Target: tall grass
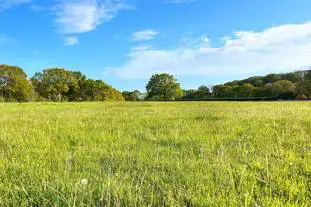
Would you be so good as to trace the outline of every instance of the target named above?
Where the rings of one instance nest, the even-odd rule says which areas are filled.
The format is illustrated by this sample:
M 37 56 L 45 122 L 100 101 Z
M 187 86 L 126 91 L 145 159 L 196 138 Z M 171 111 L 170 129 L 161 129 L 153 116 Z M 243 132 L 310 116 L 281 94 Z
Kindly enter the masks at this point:
M 0 206 L 311 206 L 311 102 L 240 103 L 236 102 L 190 103 L 60 103 L 0 104 Z

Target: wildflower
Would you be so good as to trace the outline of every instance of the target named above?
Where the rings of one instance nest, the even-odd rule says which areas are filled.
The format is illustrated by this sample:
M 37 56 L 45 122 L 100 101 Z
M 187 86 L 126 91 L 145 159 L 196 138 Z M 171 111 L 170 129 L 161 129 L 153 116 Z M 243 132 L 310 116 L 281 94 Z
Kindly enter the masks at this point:
M 82 179 L 80 182 L 81 185 L 87 185 L 88 184 L 88 180 L 86 179 Z

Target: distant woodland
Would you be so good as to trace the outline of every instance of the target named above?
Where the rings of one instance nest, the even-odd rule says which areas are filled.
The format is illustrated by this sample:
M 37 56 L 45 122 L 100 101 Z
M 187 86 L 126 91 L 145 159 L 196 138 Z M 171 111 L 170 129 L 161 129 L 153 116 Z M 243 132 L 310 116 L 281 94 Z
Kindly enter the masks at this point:
M 226 99 L 230 100 L 243 99 L 261 99 L 302 100 L 311 99 L 311 70 L 307 70 L 281 74 L 269 74 L 265 76 L 258 76 L 252 77 L 242 80 L 236 80 L 223 84 L 215 85 L 211 87 L 203 85 L 195 89 L 182 89 L 180 85 L 173 75 L 164 73 L 160 74 L 154 74 L 150 79 L 146 86 L 146 92 L 143 93 L 138 90 L 121 92 L 101 80 L 96 80 L 90 79 L 80 72 L 68 70 L 61 68 L 54 68 L 46 69 L 36 73 L 33 77 L 28 78 L 22 68 L 15 66 L 11 66 L 2 64 L 0 67 L 0 102 L 16 102 L 39 101 L 48 101 L 61 102 L 68 101 L 72 102 L 93 101 L 161 101 L 186 100 L 217 100 Z

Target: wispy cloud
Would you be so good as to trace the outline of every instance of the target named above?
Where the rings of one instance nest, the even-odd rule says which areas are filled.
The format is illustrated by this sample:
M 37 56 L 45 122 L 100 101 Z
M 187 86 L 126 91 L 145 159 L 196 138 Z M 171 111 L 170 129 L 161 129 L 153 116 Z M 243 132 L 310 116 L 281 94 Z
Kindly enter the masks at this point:
M 136 52 L 140 51 L 144 51 L 152 48 L 152 45 L 139 45 L 134 47 L 133 46 L 132 51 Z
M 127 62 L 118 68 L 110 68 L 109 71 L 114 75 L 120 78 L 128 79 L 147 78 L 152 74 L 162 72 L 168 72 L 176 75 L 185 76 L 218 76 L 256 73 L 272 71 L 277 72 L 281 72 L 306 66 L 311 64 L 311 22 L 300 24 L 290 24 L 272 27 L 260 32 L 244 31 L 235 32 L 231 37 L 225 37 L 223 46 L 217 47 L 210 46 L 208 38 L 201 38 L 201 45 L 195 41 L 196 47 L 184 46 L 171 50 L 160 49 L 134 50 L 129 54 Z
M 129 9 L 126 3 L 126 0 L 59 0 L 57 4 L 53 7 L 52 11 L 55 16 L 54 22 L 58 32 L 64 36 L 71 35 L 65 38 L 66 42 L 64 43 L 67 45 L 73 45 L 68 43 L 68 39 L 70 43 L 71 42 L 78 43 L 78 39 L 77 35 L 83 33 L 89 32 L 96 29 L 100 25 L 106 22 L 108 22 L 116 16 L 118 12 L 125 9 Z M 71 36 L 74 35 L 74 38 Z
M 132 34 L 132 40 L 135 41 L 145 41 L 154 39 L 159 33 L 153 30 L 141 30 L 143 31 L 138 31 Z
M 16 6 L 17 5 L 31 2 L 31 0 L 0 0 L 0 11 L 3 10 L 7 9 L 13 6 Z
M 71 36 L 63 38 L 65 39 L 65 45 L 70 46 L 74 45 L 79 43 L 79 39 L 75 36 Z
M 76 34 L 88 32 L 94 30 L 98 26 L 105 22 L 107 22 L 114 18 L 119 11 L 127 8 L 125 2 L 121 0 L 61 0 L 55 8 L 55 23 L 57 28 L 60 33 L 65 34 Z
M 203 35 L 199 37 L 187 36 L 183 38 L 182 39 L 180 42 L 180 47 L 195 48 L 205 47 L 209 46 L 210 42 L 210 39 L 205 35 Z

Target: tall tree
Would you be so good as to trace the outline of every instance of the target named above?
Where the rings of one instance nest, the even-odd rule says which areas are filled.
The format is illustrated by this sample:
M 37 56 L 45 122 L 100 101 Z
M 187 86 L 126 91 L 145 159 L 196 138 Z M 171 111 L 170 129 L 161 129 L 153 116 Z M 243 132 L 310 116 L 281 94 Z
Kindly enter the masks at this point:
M 27 77 L 23 70 L 19 67 L 6 65 L 0 65 L 0 97 L 5 101 L 29 101 L 33 95 L 33 91 L 31 86 L 27 79 Z
M 37 93 L 48 100 L 57 101 L 66 101 L 70 98 L 68 92 L 70 88 L 73 90 L 78 89 L 78 81 L 74 74 L 70 71 L 66 70 L 62 68 L 50 68 L 52 69 L 47 69 L 35 74 L 31 79 L 31 81 Z
M 161 73 L 163 74 L 156 74 L 152 76 L 146 87 L 147 93 L 147 99 L 150 100 L 159 100 L 170 101 L 182 97 L 183 94 L 180 85 L 174 77 L 175 76 L 165 73 Z
M 210 97 L 210 90 L 206 85 L 203 85 L 199 86 L 199 87 L 197 91 L 196 90 L 195 97 L 198 99 L 205 99 Z
M 69 88 L 68 93 L 67 91 L 69 101 L 84 101 L 86 98 L 85 93 L 85 84 L 87 79 L 85 75 L 78 71 L 75 71 L 71 72 L 75 78 L 77 82 L 77 84 L 73 84 L 69 86 Z

